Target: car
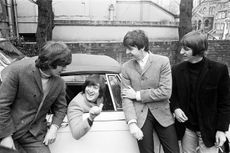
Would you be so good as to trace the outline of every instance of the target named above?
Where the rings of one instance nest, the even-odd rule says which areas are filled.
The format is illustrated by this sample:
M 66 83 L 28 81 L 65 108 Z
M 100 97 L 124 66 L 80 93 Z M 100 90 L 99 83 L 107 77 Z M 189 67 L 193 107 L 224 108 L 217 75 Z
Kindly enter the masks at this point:
M 106 91 L 104 103 L 103 110 L 99 116 L 95 120 L 93 125 L 88 133 L 78 140 L 76 140 L 72 137 L 70 129 L 68 123 L 67 117 L 65 117 L 62 125 L 59 129 L 57 135 L 56 141 L 49 146 L 52 153 L 120 153 L 139 153 L 137 142 L 134 138 L 129 132 L 129 129 L 125 117 L 123 110 L 122 112 L 121 97 L 120 87 L 121 81 L 120 75 L 121 69 L 121 65 L 114 59 L 108 56 L 104 55 L 75 54 L 74 54 L 73 54 L 72 58 L 72 62 L 61 75 L 64 80 L 66 84 L 66 98 L 68 103 L 81 91 L 81 87 L 85 80 L 88 75 L 93 74 L 99 74 L 103 76 L 106 81 Z M 158 153 L 162 152 L 162 148 L 157 137 L 155 133 L 154 134 L 155 152 Z M 52 116 L 47 116 L 47 120 L 51 121 Z M 83 117 L 86 117 L 90 114 L 85 113 Z
M 18 60 L 20 60 L 26 56 L 20 51 L 8 40 L 4 38 L 0 38 L 0 74 L 2 70 L 9 65 L 14 62 Z

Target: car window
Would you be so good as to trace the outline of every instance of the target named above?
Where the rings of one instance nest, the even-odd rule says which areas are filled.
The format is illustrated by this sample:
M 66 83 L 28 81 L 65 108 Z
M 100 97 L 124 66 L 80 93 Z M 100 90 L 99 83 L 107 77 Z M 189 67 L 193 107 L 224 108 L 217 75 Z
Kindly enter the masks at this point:
M 114 102 L 115 108 L 115 110 L 120 111 L 118 110 L 122 110 L 122 106 L 121 91 L 121 82 L 119 76 L 120 75 L 114 74 L 110 74 L 112 75 L 107 75 L 108 79 L 109 86 L 111 91 L 111 95 Z
M 67 104 L 69 104 L 74 97 L 80 92 L 82 91 L 82 86 L 85 81 L 85 79 L 89 76 L 87 75 L 74 75 L 70 76 L 62 76 L 66 84 L 66 96 Z M 105 84 L 106 84 L 104 100 L 103 105 L 104 103 L 103 110 L 104 111 L 114 111 L 115 109 L 112 100 L 108 85 L 105 75 L 101 75 L 105 80 Z

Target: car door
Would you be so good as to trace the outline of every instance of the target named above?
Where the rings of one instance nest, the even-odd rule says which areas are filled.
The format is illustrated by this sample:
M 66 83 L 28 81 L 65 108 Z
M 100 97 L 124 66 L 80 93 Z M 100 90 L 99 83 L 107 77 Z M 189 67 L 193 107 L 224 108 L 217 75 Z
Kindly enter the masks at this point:
M 117 74 L 107 74 L 106 77 L 108 81 L 108 86 L 110 91 L 113 104 L 114 108 L 115 108 L 115 112 L 120 112 L 122 111 L 122 115 L 124 116 L 124 114 L 122 110 L 122 105 L 121 103 L 122 99 L 121 98 L 121 79 L 119 75 Z M 153 131 L 154 145 L 154 152 L 157 153 L 163 153 L 163 149 L 161 145 L 158 137 L 155 131 Z M 117 118 L 118 120 L 120 119 L 118 118 Z

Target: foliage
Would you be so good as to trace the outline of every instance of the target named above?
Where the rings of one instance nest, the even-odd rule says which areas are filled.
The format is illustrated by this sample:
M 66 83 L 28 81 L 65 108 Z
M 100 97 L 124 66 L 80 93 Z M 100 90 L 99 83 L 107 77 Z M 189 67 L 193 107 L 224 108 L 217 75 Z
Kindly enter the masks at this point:
M 9 41 L 20 51 L 25 55 L 29 57 L 35 56 L 38 55 L 38 50 L 35 44 L 25 44 L 25 42 L 22 37 L 18 38 L 19 37 L 12 37 L 8 39 L 10 40 Z

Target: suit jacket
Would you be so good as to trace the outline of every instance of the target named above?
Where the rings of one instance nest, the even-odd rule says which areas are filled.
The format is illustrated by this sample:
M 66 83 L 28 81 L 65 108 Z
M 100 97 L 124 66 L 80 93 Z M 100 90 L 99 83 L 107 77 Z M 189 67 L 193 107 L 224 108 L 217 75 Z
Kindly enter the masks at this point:
M 73 137 L 78 140 L 79 139 L 85 135 L 90 129 L 91 127 L 88 122 L 87 118 L 85 119 L 83 118 L 83 114 L 86 113 L 88 113 L 91 107 L 99 105 L 102 101 L 101 100 L 103 99 L 98 99 L 97 102 L 97 104 L 87 101 L 84 94 L 81 92 L 76 96 L 74 97 L 68 106 L 68 108 L 67 115 L 71 132 Z
M 141 128 L 145 122 L 147 115 L 149 109 L 155 118 L 162 126 L 166 127 L 174 123 L 174 120 L 169 108 L 169 99 L 171 95 L 172 81 L 171 74 L 171 70 L 170 63 L 168 58 L 164 56 L 152 54 L 150 53 L 148 60 L 143 70 L 142 71 L 137 61 L 133 59 L 123 64 L 122 72 L 121 76 L 122 80 L 122 89 L 126 88 L 130 86 L 136 91 L 140 91 L 141 101 L 131 100 L 127 98 L 123 98 L 122 103 L 127 122 L 133 119 L 137 119 L 137 125 Z
M 196 102 L 197 111 L 199 127 L 201 132 L 201 135 L 205 145 L 208 147 L 213 146 L 215 141 L 215 135 L 217 130 L 223 131 L 227 131 L 228 129 L 230 117 L 230 110 L 229 87 L 229 77 L 228 70 L 226 65 L 215 62 L 205 58 L 204 66 L 198 79 L 197 85 L 195 90 L 196 92 L 195 96 Z M 183 62 L 177 65 L 172 68 L 173 86 L 171 101 L 170 105 L 173 113 L 175 109 L 180 108 L 184 111 L 185 114 L 188 114 L 189 104 L 189 73 L 187 67 L 188 62 Z M 184 135 L 185 129 L 185 125 L 176 121 L 176 127 L 179 139 Z
M 0 87 L 0 138 L 1 138 L 11 135 L 13 135 L 14 140 L 20 137 L 24 134 L 29 131 L 35 136 L 39 139 L 42 140 L 47 130 L 46 115 L 51 107 L 54 114 L 52 124 L 60 125 L 66 113 L 65 87 L 64 81 L 58 76 L 54 76 L 49 79 L 50 83 L 50 89 L 38 114 L 36 120 L 34 120 L 36 114 L 43 97 L 43 92 L 41 79 L 39 69 L 35 65 L 35 58 L 29 58 L 14 63 L 7 68 L 6 77 L 3 77 L 3 81 Z

